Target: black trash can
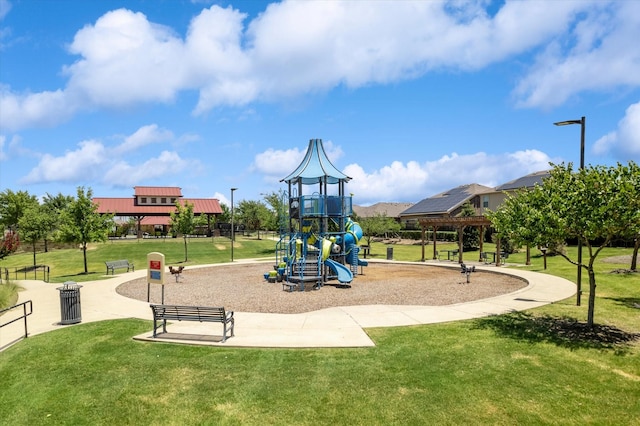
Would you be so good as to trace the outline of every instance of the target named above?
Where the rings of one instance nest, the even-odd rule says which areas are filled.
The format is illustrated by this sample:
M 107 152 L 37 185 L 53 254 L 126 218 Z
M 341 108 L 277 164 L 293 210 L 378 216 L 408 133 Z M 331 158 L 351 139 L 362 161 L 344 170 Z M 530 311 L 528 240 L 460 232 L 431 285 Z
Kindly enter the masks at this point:
M 387 260 L 393 260 L 393 247 L 387 247 Z
M 57 288 L 60 292 L 61 324 L 65 325 L 68 324 L 73 324 L 81 322 L 81 312 L 80 289 L 83 286 L 71 281 L 63 282 L 63 286 Z

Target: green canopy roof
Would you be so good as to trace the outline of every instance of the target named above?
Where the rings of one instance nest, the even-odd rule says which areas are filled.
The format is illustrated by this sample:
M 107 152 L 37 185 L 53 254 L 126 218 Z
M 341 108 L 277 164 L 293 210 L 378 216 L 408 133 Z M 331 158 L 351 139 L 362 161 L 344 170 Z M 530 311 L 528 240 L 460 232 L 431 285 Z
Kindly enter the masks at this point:
M 331 184 L 335 184 L 342 181 L 348 182 L 351 178 L 341 172 L 331 163 L 326 154 L 321 139 L 310 139 L 309 146 L 306 155 L 296 170 L 281 181 L 293 184 L 301 183 L 306 185 L 324 182 Z

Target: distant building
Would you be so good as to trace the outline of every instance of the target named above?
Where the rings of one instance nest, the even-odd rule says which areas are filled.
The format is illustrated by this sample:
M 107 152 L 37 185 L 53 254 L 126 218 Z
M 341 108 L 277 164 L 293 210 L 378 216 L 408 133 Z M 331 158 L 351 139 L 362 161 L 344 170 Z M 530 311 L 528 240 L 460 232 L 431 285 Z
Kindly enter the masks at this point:
M 496 187 L 491 191 L 482 195 L 482 203 L 479 213 L 484 214 L 488 210 L 495 211 L 500 205 L 506 199 L 507 195 L 513 195 L 519 190 L 525 188 L 532 188 L 536 185 L 541 185 L 545 178 L 549 177 L 550 173 L 546 170 L 533 173 L 516 179 Z
M 177 211 L 174 203 L 178 202 L 182 205 L 188 203 L 194 205 L 194 216 L 207 215 L 207 233 L 211 235 L 216 216 L 223 213 L 217 198 L 184 198 L 180 187 L 163 187 L 135 186 L 133 197 L 123 198 L 94 197 L 93 201 L 98 207 L 97 212 L 103 214 L 113 214 L 118 217 L 134 217 L 137 223 L 137 232 L 140 237 L 144 226 L 165 235 L 169 232 L 170 213 Z
M 353 205 L 353 212 L 360 218 L 365 218 L 374 217 L 378 215 L 385 215 L 390 218 L 392 218 L 399 222 L 401 213 L 412 206 L 412 203 L 385 203 L 381 202 L 370 206 L 363 206 Z
M 476 184 L 463 185 L 424 199 L 403 211 L 399 215 L 401 223 L 408 229 L 418 228 L 419 219 L 455 217 L 459 215 L 464 204 L 469 202 L 478 216 L 482 216 L 488 210 L 495 211 L 509 194 L 513 194 L 520 189 L 533 187 L 537 184 L 542 184 L 543 179 L 549 176 L 549 171 L 539 171 L 516 179 L 494 188 Z
M 468 202 L 474 207 L 479 214 L 481 206 L 481 195 L 494 190 L 492 188 L 477 184 L 466 184 L 440 193 L 434 196 L 422 200 L 404 211 L 399 216 L 402 223 L 406 229 L 414 229 L 419 227 L 418 224 L 419 219 L 439 217 L 454 217 L 459 215 L 464 204 Z

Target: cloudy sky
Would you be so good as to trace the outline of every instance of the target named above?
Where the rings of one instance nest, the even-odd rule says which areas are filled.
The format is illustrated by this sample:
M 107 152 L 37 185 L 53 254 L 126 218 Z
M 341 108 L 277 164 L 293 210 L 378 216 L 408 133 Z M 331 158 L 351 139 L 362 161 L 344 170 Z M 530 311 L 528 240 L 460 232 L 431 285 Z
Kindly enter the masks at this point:
M 502 1 L 479 0 L 321 1 L 106 0 L 102 1 L 0 0 L 0 190 L 25 190 L 34 195 L 75 195 L 77 187 L 91 188 L 95 196 L 131 197 L 135 186 L 180 186 L 185 197 L 214 197 L 228 203 L 231 187 L 236 187 L 235 199 L 253 200 L 287 187 L 279 181 L 298 167 L 311 139 L 320 138 L 334 165 L 353 179 L 346 186 L 358 205 L 380 202 L 414 202 L 459 185 L 473 183 L 495 186 L 564 161 L 579 164 L 580 126 L 556 127 L 553 122 L 586 118 L 586 164 L 640 161 L 640 1 Z

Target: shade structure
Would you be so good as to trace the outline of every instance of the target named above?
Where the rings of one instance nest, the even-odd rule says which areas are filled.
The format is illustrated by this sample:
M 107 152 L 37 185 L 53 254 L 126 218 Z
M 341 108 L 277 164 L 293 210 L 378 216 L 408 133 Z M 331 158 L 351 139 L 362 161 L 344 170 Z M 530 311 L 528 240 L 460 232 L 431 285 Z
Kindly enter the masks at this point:
M 334 166 L 328 158 L 324 149 L 321 139 L 310 139 L 309 146 L 306 155 L 298 167 L 289 175 L 280 181 L 286 182 L 291 185 L 295 185 L 299 183 L 306 185 L 320 183 L 335 184 L 348 181 L 352 179 L 340 171 Z

